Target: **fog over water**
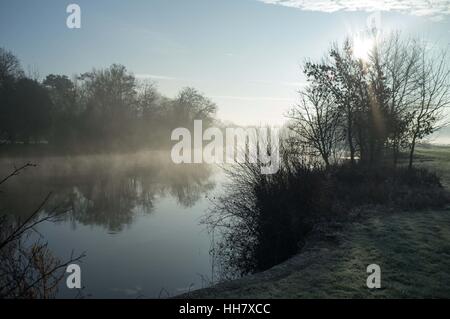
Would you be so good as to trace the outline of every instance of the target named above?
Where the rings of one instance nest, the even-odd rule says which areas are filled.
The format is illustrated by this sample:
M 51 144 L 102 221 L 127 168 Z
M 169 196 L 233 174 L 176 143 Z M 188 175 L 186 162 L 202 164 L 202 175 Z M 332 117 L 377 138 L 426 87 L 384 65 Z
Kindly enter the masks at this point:
M 210 254 L 211 238 L 200 220 L 210 204 L 209 196 L 218 191 L 221 175 L 217 167 L 202 165 L 176 165 L 171 163 L 166 152 L 140 152 L 134 154 L 31 158 L 6 158 L 1 160 L 2 175 L 14 164 L 19 165 L 25 161 L 32 161 L 39 166 L 27 170 L 18 176 L 3 190 L 2 211 L 13 212 L 12 219 L 22 220 L 32 212 L 48 193 L 52 192 L 52 196 L 43 213 L 55 209 L 70 210 L 55 223 L 48 222 L 40 224 L 35 235 L 48 243 L 52 253 L 63 260 L 69 257 L 72 250 L 76 253 L 87 252 L 81 263 L 84 294 L 94 297 L 121 297 L 126 298 L 170 296 L 206 286 L 211 279 L 212 263 Z M 74 292 L 67 289 L 63 280 L 60 285 L 58 297 L 73 297 Z

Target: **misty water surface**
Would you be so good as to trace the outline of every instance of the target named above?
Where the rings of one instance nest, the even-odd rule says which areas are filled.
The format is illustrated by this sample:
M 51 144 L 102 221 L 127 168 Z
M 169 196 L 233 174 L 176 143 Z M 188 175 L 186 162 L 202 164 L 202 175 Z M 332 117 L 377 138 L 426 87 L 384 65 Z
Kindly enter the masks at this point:
M 83 294 L 101 298 L 108 297 L 138 298 L 171 296 L 206 286 L 212 278 L 212 262 L 210 254 L 211 238 L 200 220 L 211 203 L 210 198 L 218 191 L 222 174 L 217 167 L 202 165 L 176 165 L 171 162 L 168 154 L 164 152 L 143 152 L 134 154 L 112 155 L 90 155 L 63 157 L 29 158 L 8 158 L 0 160 L 2 177 L 14 167 L 30 161 L 39 165 L 35 168 L 30 168 L 13 178 L 2 189 L 1 212 L 10 214 L 14 219 L 23 219 L 36 209 L 48 193 L 53 192 L 45 210 L 68 210 L 57 223 L 45 222 L 37 228 L 42 241 L 47 241 L 52 252 L 62 260 L 68 259 L 73 249 L 76 255 L 86 251 L 86 256 L 81 263 Z M 58 297 L 73 297 L 77 292 L 67 289 L 63 282 L 59 290 Z

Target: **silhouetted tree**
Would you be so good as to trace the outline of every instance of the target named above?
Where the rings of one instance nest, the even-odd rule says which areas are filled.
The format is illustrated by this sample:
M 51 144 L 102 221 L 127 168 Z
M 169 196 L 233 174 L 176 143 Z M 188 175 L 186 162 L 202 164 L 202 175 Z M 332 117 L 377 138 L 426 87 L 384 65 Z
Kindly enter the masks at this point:
M 69 264 L 79 261 L 84 257 L 84 253 L 78 256 L 72 256 L 64 262 L 56 258 L 48 248 L 48 244 L 38 240 L 30 243 L 30 234 L 34 232 L 36 226 L 44 222 L 53 220 L 65 212 L 51 209 L 45 217 L 40 216 L 50 197 L 50 193 L 34 211 L 22 221 L 15 222 L 8 219 L 7 215 L 0 215 L 0 299 L 29 299 L 33 298 L 46 299 L 55 297 L 58 287 L 59 282 L 64 278 L 64 271 Z M 29 163 L 15 169 L 5 177 L 0 178 L 0 186 L 3 186 L 11 178 L 18 175 L 26 168 L 36 166 Z M 25 245 L 25 239 L 29 242 Z
M 194 120 L 203 120 L 203 124 L 205 127 L 211 125 L 217 110 L 217 106 L 210 100 L 193 88 L 188 87 L 181 90 L 177 97 L 173 102 L 173 116 L 175 123 L 173 124 L 180 126 L 191 126 Z
M 340 124 L 342 120 L 341 115 L 334 103 L 331 94 L 317 87 L 311 86 L 300 92 L 300 103 L 292 109 L 288 114 L 288 118 L 292 120 L 289 127 L 295 134 L 294 138 L 302 145 L 304 150 L 310 148 L 314 149 L 311 155 L 315 156 L 319 155 L 328 168 L 332 157 L 336 155 L 337 149 L 343 139 L 340 129 Z
M 417 86 L 416 93 L 418 97 L 417 101 L 411 105 L 412 120 L 408 128 L 409 148 L 409 168 L 412 168 L 416 143 L 440 128 L 440 124 L 443 117 L 443 113 L 446 107 L 450 106 L 450 70 L 447 63 L 448 58 L 446 52 L 429 55 L 425 46 L 420 50 L 420 62 L 415 80 Z
M 355 162 L 356 151 L 355 138 L 356 134 L 354 125 L 355 125 L 356 110 L 360 104 L 359 99 L 363 90 L 358 86 L 362 85 L 361 78 L 362 74 L 359 65 L 352 55 L 352 49 L 350 40 L 345 40 L 342 50 L 336 45 L 329 51 L 329 58 L 324 59 L 321 63 L 306 62 L 304 72 L 308 80 L 318 87 L 329 92 L 333 97 L 334 103 L 343 116 L 343 127 L 347 142 L 348 150 L 349 148 L 351 163 Z
M 51 117 L 52 103 L 48 94 L 48 91 L 40 84 L 33 80 L 22 78 L 16 83 L 12 105 L 14 116 L 13 122 L 16 129 L 16 132 L 22 142 L 28 143 L 31 141 L 37 142 L 48 139 L 50 124 L 51 126 Z
M 82 118 L 84 129 L 85 137 L 88 141 L 100 143 L 106 140 L 111 140 L 123 144 L 131 134 L 130 130 L 133 125 L 133 120 L 136 116 L 137 109 L 136 96 L 136 84 L 134 76 L 126 70 L 125 66 L 116 64 L 112 64 L 108 69 L 95 70 L 82 74 L 79 78 L 82 82 L 82 92 L 85 103 L 85 110 Z
M 397 164 L 400 151 L 408 146 L 408 126 L 412 120 L 411 106 L 417 102 L 417 94 L 414 93 L 417 87 L 416 82 L 416 72 L 418 68 L 420 47 L 417 45 L 417 41 L 413 39 L 403 39 L 399 33 L 393 33 L 390 37 L 385 38 L 380 41 L 379 49 L 383 63 L 380 64 L 385 75 L 385 84 L 389 89 L 390 94 L 389 99 L 389 110 L 390 116 L 389 129 L 391 133 L 389 141 L 392 152 L 394 166 Z
M 75 142 L 80 110 L 77 98 L 77 93 L 75 85 L 67 76 L 50 74 L 44 79 L 43 84 L 47 89 L 52 102 L 53 107 L 51 111 L 52 126 L 52 130 L 50 138 L 50 142 L 54 143 L 59 146 L 66 144 L 72 145 Z
M 349 39 L 345 40 L 343 46 L 334 45 L 329 52 L 329 56 L 319 63 L 306 62 L 304 71 L 312 87 L 317 88 L 328 100 L 327 112 L 334 107 L 334 112 L 342 115 L 341 126 L 346 137 L 346 147 L 350 153 L 351 162 L 354 163 L 357 154 L 363 164 L 376 165 L 387 159 L 386 153 L 391 153 L 396 166 L 400 150 L 409 150 L 409 164 L 411 168 L 416 143 L 432 133 L 440 127 L 443 109 L 450 104 L 449 73 L 445 54 L 435 53 L 417 40 L 402 40 L 397 33 L 385 38 L 373 33 L 373 45 L 366 60 L 354 56 L 354 43 Z M 300 117 L 302 125 L 310 127 L 317 124 L 318 117 L 310 117 L 304 108 Z
M 13 139 L 15 135 L 14 120 L 15 115 L 12 107 L 13 101 L 13 93 L 15 89 L 15 83 L 21 78 L 25 76 L 17 57 L 10 52 L 0 47 L 0 144 Z
M 0 87 L 6 80 L 16 80 L 22 77 L 24 77 L 24 73 L 19 61 L 17 57 L 11 52 L 5 49 L 0 47 Z
M 193 88 L 185 88 L 174 98 L 163 97 L 158 91 L 154 83 L 139 83 L 124 65 L 114 64 L 104 69 L 97 69 L 81 74 L 74 81 L 65 75 L 50 74 L 40 83 L 36 80 L 27 78 L 22 70 L 18 59 L 9 51 L 0 48 L 0 144 L 9 143 L 13 144 L 35 142 L 46 142 L 57 149 L 74 150 L 124 150 L 145 147 L 168 147 L 170 132 L 177 127 L 191 127 L 194 120 L 203 120 L 203 126 L 209 126 L 213 123 L 217 108 L 213 102 Z

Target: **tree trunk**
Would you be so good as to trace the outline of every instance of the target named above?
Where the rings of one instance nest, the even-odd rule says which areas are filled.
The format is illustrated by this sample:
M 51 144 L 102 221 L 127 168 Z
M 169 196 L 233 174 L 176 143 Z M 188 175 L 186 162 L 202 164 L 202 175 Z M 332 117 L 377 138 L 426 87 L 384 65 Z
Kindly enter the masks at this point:
M 355 163 L 355 148 L 353 143 L 353 139 L 352 128 L 350 123 L 348 123 L 347 136 L 350 151 L 350 155 L 351 163 L 353 166 Z
M 394 137 L 393 150 L 392 148 L 393 154 L 393 163 L 394 167 L 397 167 L 398 161 L 398 154 L 399 152 L 397 143 L 397 139 L 395 138 Z
M 411 169 L 412 169 L 413 164 L 413 160 L 415 148 L 416 140 L 416 136 L 414 136 L 412 140 L 411 145 L 409 157 L 409 163 L 408 168 Z
M 322 154 L 322 157 L 325 163 L 326 169 L 328 170 L 330 166 L 329 159 L 330 158 L 326 155 Z

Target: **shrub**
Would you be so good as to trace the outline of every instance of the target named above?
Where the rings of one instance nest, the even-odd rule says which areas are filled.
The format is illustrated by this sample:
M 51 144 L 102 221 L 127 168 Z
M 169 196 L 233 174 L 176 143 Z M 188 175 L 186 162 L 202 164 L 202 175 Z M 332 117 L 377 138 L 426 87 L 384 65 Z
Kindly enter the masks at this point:
M 437 175 L 424 169 L 415 168 L 411 169 L 404 168 L 384 167 L 370 168 L 366 166 L 341 164 L 325 170 L 322 166 L 299 159 L 285 158 L 278 172 L 272 175 L 261 175 L 257 166 L 246 163 L 227 171 L 231 182 L 227 185 L 225 195 L 217 199 L 216 204 L 205 221 L 212 227 L 218 226 L 222 227 L 222 239 L 216 247 L 219 259 L 219 263 L 226 275 L 239 273 L 243 274 L 265 270 L 287 259 L 297 253 L 314 227 L 322 223 L 338 218 L 345 217 L 345 213 L 362 206 L 373 205 L 402 210 L 441 207 L 450 201 Z

